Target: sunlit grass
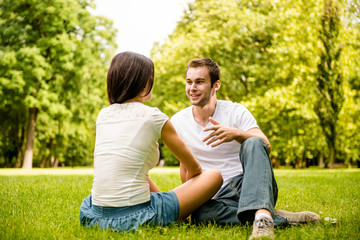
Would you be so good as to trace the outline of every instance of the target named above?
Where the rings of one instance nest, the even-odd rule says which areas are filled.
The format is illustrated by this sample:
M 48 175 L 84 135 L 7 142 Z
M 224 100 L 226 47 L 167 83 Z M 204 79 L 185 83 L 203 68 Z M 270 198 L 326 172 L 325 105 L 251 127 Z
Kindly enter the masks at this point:
M 58 168 L 35 168 L 31 169 L 13 168 L 0 168 L 0 175 L 6 176 L 23 175 L 87 175 L 92 174 L 94 173 L 94 169 L 90 167 L 60 167 Z M 179 168 L 175 167 L 166 167 L 162 168 L 155 168 L 151 170 L 150 169 L 150 173 L 155 173 L 153 174 L 159 173 L 166 174 L 170 173 L 171 174 L 173 173 L 178 174 L 179 172 Z
M 81 201 L 91 192 L 93 168 L 59 168 L 57 169 L 37 169 L 25 171 L 21 169 L 0 169 L 0 239 L 247 239 L 251 233 L 251 226 L 227 226 L 223 227 L 214 225 L 204 226 L 196 226 L 185 223 L 180 223 L 165 228 L 155 227 L 142 227 L 137 232 L 119 234 L 110 230 L 88 229 L 80 226 L 78 218 Z M 358 239 L 360 235 L 360 228 L 358 222 L 360 211 L 360 170 L 356 169 L 328 170 L 309 170 L 274 170 L 280 191 L 277 208 L 293 211 L 309 210 L 319 213 L 323 217 L 337 218 L 337 224 L 332 224 L 326 221 L 316 225 L 307 225 L 275 230 L 277 239 Z M 180 184 L 179 168 L 156 168 L 149 173 L 154 181 L 163 191 L 167 191 Z
M 86 175 L 93 174 L 94 171 L 93 168 L 75 167 L 74 168 L 68 167 L 60 167 L 58 168 L 40 168 L 26 169 L 16 168 L 0 169 L 0 175 L 10 176 L 21 175 Z

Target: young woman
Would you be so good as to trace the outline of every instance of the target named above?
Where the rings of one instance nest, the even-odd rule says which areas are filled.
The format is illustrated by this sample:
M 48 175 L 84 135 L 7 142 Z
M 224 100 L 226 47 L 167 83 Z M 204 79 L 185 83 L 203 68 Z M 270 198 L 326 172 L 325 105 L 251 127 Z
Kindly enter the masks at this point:
M 154 66 L 151 60 L 142 55 L 130 52 L 124 52 L 114 56 L 107 74 L 107 91 L 110 105 L 100 111 L 96 124 L 96 140 L 94 154 L 94 177 L 91 195 L 84 199 L 80 208 L 80 220 L 81 224 L 88 227 L 97 225 L 101 228 L 110 228 L 120 231 L 134 230 L 141 225 L 150 224 L 165 226 L 178 220 L 184 219 L 192 212 L 212 197 L 218 190 L 223 182 L 219 170 L 208 170 L 203 172 L 198 162 L 177 134 L 168 117 L 156 108 L 147 106 L 142 103 L 151 99 L 152 90 L 154 79 Z M 148 171 L 157 165 L 159 155 L 157 142 L 160 137 L 167 146 L 187 170 L 187 182 L 169 192 L 161 192 L 148 176 Z

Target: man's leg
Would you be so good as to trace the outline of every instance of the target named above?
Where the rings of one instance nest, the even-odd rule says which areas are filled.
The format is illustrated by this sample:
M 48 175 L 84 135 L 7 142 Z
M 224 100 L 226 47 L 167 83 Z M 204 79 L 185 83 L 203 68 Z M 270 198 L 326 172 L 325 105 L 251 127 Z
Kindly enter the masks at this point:
M 255 212 L 260 209 L 267 209 L 274 217 L 274 208 L 276 203 L 278 192 L 277 185 L 275 180 L 273 171 L 266 144 L 259 138 L 250 138 L 245 141 L 242 144 L 240 152 L 240 159 L 242 163 L 244 173 L 242 186 L 238 208 L 237 216 L 242 223 L 254 221 Z
M 279 216 L 283 219 L 286 219 L 286 221 L 288 224 L 295 225 L 303 224 L 312 223 L 314 224 L 319 222 L 321 218 L 319 215 L 313 212 L 308 211 L 296 212 L 291 212 L 283 210 L 277 209 L 275 209 L 275 217 L 278 216 Z M 275 224 L 275 218 L 274 219 L 274 226 Z
M 240 195 L 249 198 L 246 193 L 247 190 L 242 190 L 244 179 L 243 173 L 234 177 L 233 177 L 227 185 L 223 187 L 215 197 L 206 203 L 192 214 L 192 219 L 197 223 L 203 223 L 214 222 L 218 224 L 241 224 L 239 220 L 238 216 L 242 214 L 242 206 L 245 206 L 246 212 L 249 208 L 252 213 L 249 218 L 250 224 L 253 220 L 257 208 L 252 209 L 250 204 L 247 204 L 244 198 L 240 200 Z M 271 182 L 270 180 L 274 198 L 272 209 L 274 208 L 277 197 L 277 187 L 270 161 L 266 145 L 260 139 L 254 138 L 253 140 L 243 143 L 240 155 L 245 153 L 255 151 L 251 148 L 262 148 L 263 153 L 260 156 L 265 153 L 266 157 L 262 156 L 263 163 L 268 163 L 266 167 L 267 172 L 271 172 Z M 296 213 L 288 212 L 284 215 L 283 212 L 277 212 L 273 216 L 274 226 L 287 226 L 289 222 L 297 223 L 300 215 L 307 219 L 307 222 L 316 222 L 308 219 L 312 219 L 314 214 L 310 212 L 306 212 Z M 251 160 L 251 158 L 242 157 L 242 162 L 244 170 L 250 179 L 247 180 L 250 184 L 247 185 L 245 189 L 256 186 L 251 184 L 251 173 L 252 177 L 260 176 L 256 170 L 260 170 L 261 164 L 258 163 L 260 159 L 254 160 L 258 162 L 251 165 L 247 164 L 246 165 L 247 170 L 245 170 L 245 164 L 244 160 Z
M 222 188 L 214 198 L 210 200 L 202 206 L 192 213 L 192 220 L 196 223 L 208 223 L 210 222 L 222 225 L 229 224 L 237 225 L 241 224 L 237 216 L 239 201 L 239 197 L 241 192 L 241 188 L 243 179 L 243 173 L 232 178 L 227 185 Z M 288 223 L 286 219 L 280 216 L 276 215 L 274 217 L 274 226 L 286 226 Z
M 274 237 L 274 222 L 273 218 L 274 214 L 274 208 L 276 203 L 278 191 L 271 164 L 266 144 L 260 139 L 260 138 L 254 137 L 256 138 L 249 138 L 242 143 L 240 151 L 240 157 L 243 167 L 243 181 L 237 215 L 241 223 L 252 222 L 253 220 L 253 230 L 250 239 L 262 237 Z
M 235 225 L 239 225 L 240 223 L 236 215 L 237 211 L 237 206 L 231 205 L 215 199 L 214 199 L 209 200 L 209 201 L 192 213 L 191 218 L 194 223 L 199 224 L 215 223 L 221 225 L 231 224 Z
M 242 173 L 240 175 L 233 177 L 228 184 L 223 187 L 216 195 L 213 199 L 210 200 L 202 206 L 192 213 L 192 219 L 196 223 L 207 223 L 211 222 L 216 223 L 221 225 L 230 224 L 237 225 L 241 223 L 237 217 L 238 206 L 241 187 L 242 181 Z

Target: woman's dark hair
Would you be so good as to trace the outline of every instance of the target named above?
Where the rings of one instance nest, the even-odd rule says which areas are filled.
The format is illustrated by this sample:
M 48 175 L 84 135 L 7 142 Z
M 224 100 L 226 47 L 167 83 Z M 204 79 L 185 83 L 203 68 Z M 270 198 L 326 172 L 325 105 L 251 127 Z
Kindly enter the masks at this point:
M 148 58 L 140 54 L 135 53 L 131 52 L 123 52 L 118 54 L 113 58 L 108 71 L 107 76 L 107 91 L 108 97 L 110 104 L 117 103 L 122 103 L 137 96 L 147 87 L 147 91 L 146 96 L 150 93 L 153 86 L 154 80 L 154 65 L 152 61 Z

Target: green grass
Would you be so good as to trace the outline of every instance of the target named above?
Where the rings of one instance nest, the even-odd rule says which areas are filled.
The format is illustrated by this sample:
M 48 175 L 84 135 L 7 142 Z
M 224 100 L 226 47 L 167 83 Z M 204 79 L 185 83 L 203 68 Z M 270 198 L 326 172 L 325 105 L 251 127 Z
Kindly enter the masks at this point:
M 63 169 L 35 169 L 31 171 L 24 171 L 20 169 L 0 169 L 0 239 L 247 239 L 251 233 L 251 226 L 227 226 L 223 227 L 214 225 L 202 226 L 196 226 L 185 223 L 179 223 L 165 228 L 157 227 L 140 227 L 136 233 L 118 233 L 94 228 L 88 229 L 79 225 L 79 207 L 82 201 L 90 192 L 92 184 L 92 169 L 79 168 L 71 169 Z M 306 225 L 274 230 L 277 239 L 360 239 L 360 170 L 356 169 L 352 170 L 342 169 L 344 170 L 276 170 L 275 174 L 280 191 L 276 208 L 294 211 L 310 210 L 319 213 L 323 219 L 328 217 L 337 219 L 337 224 L 332 224 L 323 220 L 318 225 Z M 178 168 L 153 169 L 150 174 L 155 183 L 165 192 L 180 184 Z

